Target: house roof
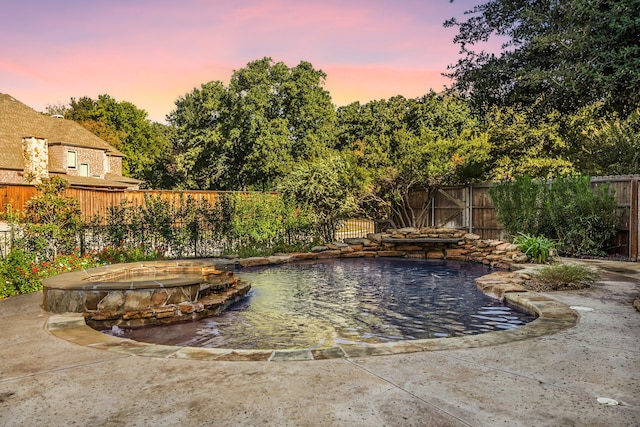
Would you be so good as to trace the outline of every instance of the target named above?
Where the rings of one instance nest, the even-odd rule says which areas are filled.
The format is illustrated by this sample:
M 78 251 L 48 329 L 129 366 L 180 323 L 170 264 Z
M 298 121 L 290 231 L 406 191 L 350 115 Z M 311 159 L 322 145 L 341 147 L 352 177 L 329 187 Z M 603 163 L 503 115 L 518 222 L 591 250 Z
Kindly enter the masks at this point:
M 111 156 L 125 157 L 122 153 L 97 136 L 74 121 L 61 118 L 56 118 L 39 113 L 7 94 L 0 93 L 0 154 L 0 169 L 7 169 L 22 170 L 24 166 L 22 151 L 22 138 L 27 137 L 47 138 L 49 145 L 60 144 L 102 150 Z M 55 173 L 62 173 L 64 170 L 58 159 L 49 154 L 49 171 Z
M 91 177 L 85 177 L 65 175 L 61 175 L 61 177 L 67 180 L 72 187 L 102 188 L 125 189 L 129 188 L 133 185 L 139 185 L 142 181 L 135 179 L 112 174 L 106 174 L 107 176 L 103 179 Z

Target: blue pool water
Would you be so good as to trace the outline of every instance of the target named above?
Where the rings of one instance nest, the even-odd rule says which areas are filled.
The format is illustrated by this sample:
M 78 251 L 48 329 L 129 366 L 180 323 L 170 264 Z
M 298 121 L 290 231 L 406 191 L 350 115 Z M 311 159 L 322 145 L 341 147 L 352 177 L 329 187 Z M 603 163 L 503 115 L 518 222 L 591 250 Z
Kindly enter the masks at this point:
M 402 340 L 461 336 L 515 328 L 533 320 L 534 316 L 514 309 L 477 291 L 474 279 L 490 272 L 488 267 L 478 264 L 436 260 L 385 258 L 356 258 L 295 263 L 242 269 L 236 274 L 253 285 L 247 298 L 219 316 L 194 322 L 125 331 L 125 336 L 136 340 L 163 344 L 217 348 L 254 349 L 273 349 L 319 347 L 343 343 L 377 343 Z

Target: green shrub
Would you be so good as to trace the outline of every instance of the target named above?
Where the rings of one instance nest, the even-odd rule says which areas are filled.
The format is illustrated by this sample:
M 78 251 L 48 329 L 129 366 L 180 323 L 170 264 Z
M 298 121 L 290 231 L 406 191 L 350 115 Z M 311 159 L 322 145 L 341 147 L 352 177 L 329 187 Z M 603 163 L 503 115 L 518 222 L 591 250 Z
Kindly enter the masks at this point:
M 313 212 L 308 208 L 299 208 L 287 201 L 279 194 L 254 193 L 250 195 L 236 194 L 233 200 L 233 213 L 230 234 L 235 241 L 235 249 L 239 251 L 243 248 L 253 251 L 261 247 L 273 249 L 279 245 L 290 244 L 313 235 L 316 224 L 316 218 Z
M 555 253 L 555 241 L 554 241 L 543 236 L 533 236 L 521 233 L 514 239 L 514 243 L 519 247 L 522 252 L 528 256 L 529 260 L 541 264 L 548 262 Z
M 3 283 L 2 290 L 2 297 L 7 297 L 38 290 L 40 285 L 36 276 L 38 269 L 36 266 L 36 258 L 34 253 L 18 248 L 11 250 L 7 256 L 2 261 L 0 265 L 0 275 Z
M 614 191 L 608 184 L 592 188 L 589 176 L 557 177 L 548 185 L 542 181 L 534 181 L 527 177 L 518 178 L 514 181 L 497 183 L 490 189 L 489 193 L 495 206 L 498 219 L 506 231 L 512 236 L 524 233 L 543 236 L 557 241 L 557 247 L 560 252 L 570 255 L 602 255 L 607 245 L 616 233 L 619 218 L 616 214 L 617 204 Z
M 588 287 L 596 280 L 596 274 L 585 266 L 565 264 L 555 264 L 543 268 L 533 275 L 535 290 L 541 291 L 558 290 L 580 289 Z
M 559 178 L 551 183 L 547 198 L 545 202 L 546 226 L 551 234 L 559 241 L 559 250 L 569 255 L 603 255 L 605 246 L 616 233 L 618 218 L 616 211 L 617 204 L 614 191 L 608 184 L 594 189 L 591 187 L 590 178 L 586 176 L 577 176 L 573 177 Z
M 25 202 L 24 217 L 21 226 L 24 232 L 22 246 L 36 253 L 39 260 L 50 260 L 54 258 L 60 253 L 67 254 L 71 253 L 76 245 L 77 234 L 81 229 L 81 213 L 78 199 L 64 196 L 64 192 L 69 185 L 67 181 L 59 177 L 53 177 L 49 179 L 44 179 L 36 187 L 41 193 Z
M 48 277 L 72 271 L 94 267 L 101 263 L 90 254 L 80 255 L 77 249 L 70 254 L 60 254 L 50 261 L 38 261 L 33 253 L 20 248 L 14 248 L 0 263 L 0 279 L 2 283 L 0 290 L 0 297 L 6 297 L 38 291 L 42 289 L 42 280 Z
M 509 235 L 514 236 L 523 233 L 539 234 L 542 226 L 543 207 L 546 194 L 546 183 L 534 180 L 527 176 L 517 178 L 513 181 L 504 181 L 497 183 L 489 189 L 489 194 L 496 209 L 497 217 L 500 222 Z

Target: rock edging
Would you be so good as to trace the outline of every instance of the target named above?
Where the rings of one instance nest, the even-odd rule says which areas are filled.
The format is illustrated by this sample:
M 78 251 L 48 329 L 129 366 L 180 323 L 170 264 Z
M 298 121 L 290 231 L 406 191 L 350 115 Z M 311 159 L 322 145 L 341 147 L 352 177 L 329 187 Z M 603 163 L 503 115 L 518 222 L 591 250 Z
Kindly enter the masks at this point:
M 231 261 L 235 265 L 243 267 L 266 265 L 292 261 L 337 258 L 368 257 L 399 257 L 439 259 L 480 263 L 504 270 L 511 270 L 513 265 L 526 262 L 528 257 L 514 244 L 498 240 L 482 240 L 479 235 L 468 233 L 463 230 L 448 228 L 405 228 L 388 230 L 383 233 L 369 233 L 366 238 L 346 238 L 341 242 L 334 242 L 312 248 L 310 253 L 294 253 L 268 257 L 253 257 Z M 229 261 L 217 261 L 223 263 Z

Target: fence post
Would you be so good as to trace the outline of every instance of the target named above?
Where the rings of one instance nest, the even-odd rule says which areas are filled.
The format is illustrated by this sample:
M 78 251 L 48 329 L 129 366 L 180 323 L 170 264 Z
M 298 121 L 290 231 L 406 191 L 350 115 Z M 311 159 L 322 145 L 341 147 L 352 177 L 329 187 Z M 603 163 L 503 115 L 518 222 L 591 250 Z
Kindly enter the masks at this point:
M 86 254 L 85 253 L 85 235 L 87 227 L 85 226 L 83 226 L 80 231 L 80 245 L 79 243 L 80 255 Z
M 639 179 L 635 178 L 631 180 L 631 200 L 629 224 L 629 257 L 631 261 L 638 261 L 640 242 L 639 238 L 640 230 L 640 198 Z
M 468 189 L 468 231 L 469 233 L 473 233 L 473 184 L 470 183 Z

